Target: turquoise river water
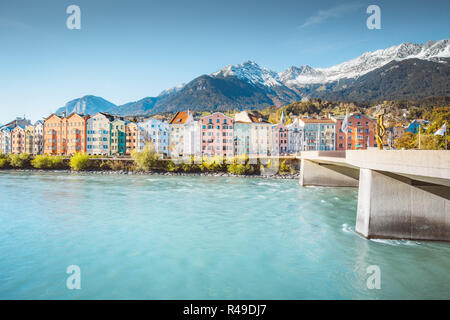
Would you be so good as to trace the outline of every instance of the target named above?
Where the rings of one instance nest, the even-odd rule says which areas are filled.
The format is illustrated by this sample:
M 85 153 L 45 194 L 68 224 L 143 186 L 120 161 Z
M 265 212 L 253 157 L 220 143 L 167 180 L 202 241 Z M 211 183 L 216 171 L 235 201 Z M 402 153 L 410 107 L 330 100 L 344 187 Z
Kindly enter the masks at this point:
M 417 299 L 450 299 L 450 243 L 363 239 L 354 232 L 357 203 L 357 190 L 350 188 L 299 187 L 298 181 L 254 178 L 137 176 L 133 175 L 112 175 L 104 176 L 84 174 L 0 172 L 0 299 Z M 80 267 L 81 290 L 68 290 L 66 268 L 74 264 Z M 366 283 L 371 274 L 366 271 L 370 265 L 379 266 L 381 289 L 369 289 Z

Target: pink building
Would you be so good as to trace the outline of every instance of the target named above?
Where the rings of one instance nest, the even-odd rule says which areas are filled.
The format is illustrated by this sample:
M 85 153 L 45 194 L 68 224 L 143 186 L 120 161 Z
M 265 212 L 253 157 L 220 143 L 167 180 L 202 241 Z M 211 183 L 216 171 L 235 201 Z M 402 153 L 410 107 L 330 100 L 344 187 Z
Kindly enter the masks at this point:
M 345 116 L 335 117 L 331 117 L 336 123 L 336 150 L 340 151 L 345 150 L 355 150 L 366 149 L 372 147 L 376 147 L 375 128 L 376 130 L 376 120 L 368 117 L 359 113 L 349 115 L 348 119 L 347 128 L 347 134 L 343 132 L 341 128 Z
M 12 130 L 11 137 L 11 152 L 17 154 L 24 153 L 25 151 L 25 128 L 21 126 L 17 126 Z
M 288 130 L 284 124 L 284 121 L 280 123 L 272 126 L 273 144 L 273 155 L 283 154 L 287 154 L 288 152 Z
M 225 157 L 229 157 L 234 155 L 233 129 L 234 123 L 234 119 L 219 112 L 212 113 L 213 114 L 200 118 L 201 134 L 201 149 L 202 155 L 213 156 L 217 155 Z

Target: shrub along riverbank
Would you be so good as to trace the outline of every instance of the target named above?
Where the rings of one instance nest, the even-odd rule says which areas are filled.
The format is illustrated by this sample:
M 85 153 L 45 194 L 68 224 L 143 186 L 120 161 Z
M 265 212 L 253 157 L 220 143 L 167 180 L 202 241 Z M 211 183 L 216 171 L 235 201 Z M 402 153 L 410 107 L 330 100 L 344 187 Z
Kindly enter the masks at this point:
M 103 171 L 127 173 L 152 173 L 187 174 L 222 175 L 226 174 L 233 175 L 270 175 L 277 174 L 294 176 L 296 173 L 296 164 L 291 161 L 283 160 L 278 161 L 273 159 L 263 164 L 258 160 L 253 164 L 246 155 L 242 156 L 225 159 L 221 157 L 208 157 L 198 158 L 194 157 L 188 158 L 185 162 L 169 159 L 164 159 L 161 155 L 156 153 L 150 148 L 146 148 L 143 152 L 133 153 L 132 158 L 114 159 L 109 159 L 78 153 L 69 158 L 58 156 L 43 155 L 31 156 L 25 153 L 19 154 L 0 155 L 0 169 L 16 169 L 61 170 L 102 172 Z

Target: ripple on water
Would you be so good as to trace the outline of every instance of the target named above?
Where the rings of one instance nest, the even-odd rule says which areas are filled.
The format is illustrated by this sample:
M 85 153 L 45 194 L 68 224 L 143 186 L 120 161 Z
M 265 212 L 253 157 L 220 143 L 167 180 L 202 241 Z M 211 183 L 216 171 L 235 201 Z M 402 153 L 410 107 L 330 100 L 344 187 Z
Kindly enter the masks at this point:
M 448 277 L 450 245 L 392 240 L 368 240 L 354 233 L 358 192 L 351 188 L 300 187 L 296 180 L 283 180 L 213 177 L 159 177 L 110 175 L 24 174 L 0 173 L 0 280 L 0 299 L 143 299 L 297 299 L 432 298 L 450 298 L 448 288 L 442 280 Z M 380 264 L 387 285 L 382 290 L 370 291 L 366 288 L 367 265 Z M 82 271 L 82 290 L 73 292 L 65 288 L 66 266 L 78 264 Z

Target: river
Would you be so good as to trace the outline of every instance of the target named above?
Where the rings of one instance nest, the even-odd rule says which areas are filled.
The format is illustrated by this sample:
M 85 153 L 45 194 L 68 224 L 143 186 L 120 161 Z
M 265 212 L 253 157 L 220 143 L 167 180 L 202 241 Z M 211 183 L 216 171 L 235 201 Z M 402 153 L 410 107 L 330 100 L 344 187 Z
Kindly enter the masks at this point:
M 0 299 L 450 299 L 450 243 L 389 240 L 366 240 L 354 232 L 357 203 L 357 189 L 347 188 L 300 187 L 297 180 L 276 180 L 259 178 L 142 176 L 132 175 L 99 175 L 56 173 L 24 173 L 0 171 Z M 66 283 L 68 277 L 67 266 L 79 266 L 81 289 L 68 290 Z M 379 289 L 370 289 L 367 284 L 371 266 L 378 268 Z

